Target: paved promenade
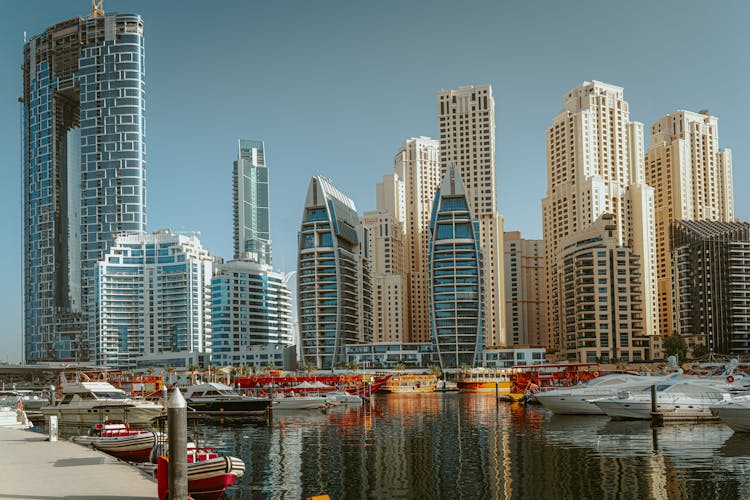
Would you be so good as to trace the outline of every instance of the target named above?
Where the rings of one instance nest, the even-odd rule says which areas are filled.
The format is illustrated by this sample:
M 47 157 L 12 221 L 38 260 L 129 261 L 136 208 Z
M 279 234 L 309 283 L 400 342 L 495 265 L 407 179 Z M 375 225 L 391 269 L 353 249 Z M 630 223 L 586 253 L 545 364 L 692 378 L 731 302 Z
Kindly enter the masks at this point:
M 157 498 L 157 485 L 155 481 L 126 463 L 117 460 L 105 454 L 67 441 L 46 442 L 46 435 L 31 432 L 0 428 L 0 499 L 36 500 L 57 499 L 81 499 L 136 500 Z

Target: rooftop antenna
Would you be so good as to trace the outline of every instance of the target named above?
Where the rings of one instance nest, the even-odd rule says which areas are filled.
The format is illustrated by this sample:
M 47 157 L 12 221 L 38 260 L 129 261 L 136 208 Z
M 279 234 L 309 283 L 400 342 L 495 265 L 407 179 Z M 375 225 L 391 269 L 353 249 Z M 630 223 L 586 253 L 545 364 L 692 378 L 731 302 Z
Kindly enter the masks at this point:
M 103 0 L 91 0 L 92 8 L 90 17 L 94 19 L 100 16 L 104 16 L 103 4 Z

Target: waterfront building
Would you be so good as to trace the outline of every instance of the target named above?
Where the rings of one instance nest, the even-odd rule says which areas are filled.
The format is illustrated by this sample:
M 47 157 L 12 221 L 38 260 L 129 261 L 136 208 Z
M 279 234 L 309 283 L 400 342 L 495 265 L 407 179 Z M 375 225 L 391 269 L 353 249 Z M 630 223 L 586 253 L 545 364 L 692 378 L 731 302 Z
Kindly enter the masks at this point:
M 345 348 L 347 362 L 356 364 L 365 369 L 396 369 L 402 366 L 408 369 L 425 369 L 432 365 L 439 366 L 439 360 L 435 346 L 432 342 L 421 343 L 376 342 L 364 344 L 350 345 Z
M 315 175 L 311 180 L 304 207 L 298 242 L 298 272 L 297 277 L 298 315 L 303 361 L 322 369 L 331 369 L 345 361 L 345 346 L 352 343 L 370 342 L 372 338 L 372 292 L 370 279 L 367 229 L 362 227 L 353 201 L 334 186 L 329 179 Z
M 89 361 L 94 359 L 93 348 L 102 341 L 90 322 L 94 307 L 95 266 L 111 248 L 117 234 L 127 231 L 144 231 L 146 225 L 144 87 L 144 56 L 143 23 L 139 15 L 109 13 L 85 19 L 78 17 L 63 21 L 30 38 L 24 45 L 22 114 L 24 301 L 24 357 L 27 362 L 63 360 Z
M 94 349 L 96 364 L 116 368 L 129 369 L 136 367 L 136 358 L 169 351 L 177 352 L 198 353 L 210 351 L 211 324 L 210 291 L 213 264 L 213 256 L 203 248 L 195 235 L 188 236 L 174 233 L 166 229 L 150 233 L 121 234 L 101 261 L 96 266 L 96 304 L 94 320 L 98 334 Z
M 428 263 L 429 223 L 436 192 L 439 186 L 441 178 L 439 151 L 439 141 L 425 137 L 407 139 L 399 149 L 394 159 L 394 171 L 403 184 L 404 195 L 401 224 L 405 236 L 403 248 L 407 286 L 405 306 L 408 314 L 406 329 L 402 340 L 412 342 L 431 342 L 431 333 L 429 315 L 429 276 Z
M 649 337 L 644 332 L 641 261 L 629 246 L 621 244 L 617 235 L 618 228 L 615 216 L 611 214 L 603 214 L 589 230 L 577 232 L 574 236 L 561 240 L 561 252 L 557 259 L 557 283 L 561 290 L 560 315 L 564 330 L 564 338 L 567 353 L 575 353 L 575 358 L 568 357 L 579 362 L 614 362 L 619 359 L 630 361 L 640 361 L 652 359 Z
M 481 351 L 479 361 L 479 365 L 485 368 L 509 368 L 517 366 L 525 366 L 545 363 L 545 348 L 540 346 L 522 345 L 515 345 L 511 347 L 487 347 Z
M 655 259 L 656 250 L 653 217 L 653 189 L 645 184 L 642 124 L 629 121 L 629 110 L 621 87 L 594 81 L 582 83 L 566 94 L 563 109 L 554 119 L 547 133 L 547 196 L 542 200 L 543 236 L 545 247 L 548 328 L 550 333 L 546 346 L 566 359 L 584 361 L 591 355 L 588 343 L 579 343 L 574 335 L 569 335 L 565 317 L 568 301 L 567 292 L 559 281 L 561 274 L 560 264 L 569 252 L 567 245 L 585 241 L 590 231 L 606 215 L 607 239 L 611 231 L 614 240 L 609 246 L 630 248 L 629 254 L 639 256 L 641 307 L 641 331 L 648 336 L 657 334 L 657 314 Z M 639 346 L 617 346 L 625 351 L 641 351 Z M 573 302 L 578 300 L 580 290 L 576 289 Z
M 671 228 L 671 248 L 673 281 L 672 288 L 675 294 L 674 323 L 676 332 L 686 337 L 689 348 L 701 344 L 708 346 L 711 352 L 723 354 L 744 355 L 750 354 L 750 224 L 742 222 L 702 221 L 673 221 Z
M 547 334 L 546 311 L 547 306 L 545 280 L 544 242 L 540 240 L 524 239 L 518 231 L 504 233 L 503 242 L 504 246 L 505 306 L 506 331 L 513 341 L 513 345 L 523 344 L 541 345 L 545 343 Z
M 260 141 L 240 139 L 238 143 L 238 157 L 234 163 L 233 178 L 234 252 L 234 259 L 248 258 L 248 254 L 260 263 L 268 266 L 272 265 L 272 247 L 270 235 L 269 175 L 266 160 L 264 143 Z
M 482 256 L 480 247 L 479 224 L 473 217 L 466 191 L 463 185 L 459 167 L 450 165 L 446 170 L 441 186 L 436 195 L 430 225 L 429 267 L 430 275 L 430 308 L 432 335 L 439 356 L 441 369 L 447 370 L 476 365 L 484 343 L 482 323 L 483 314 L 482 279 Z
M 672 290 L 672 278 L 670 240 L 670 224 L 677 220 L 698 220 L 730 222 L 734 220 L 734 214 L 731 149 L 719 150 L 718 119 L 704 111 L 697 113 L 680 110 L 663 117 L 651 126 L 651 142 L 646 159 L 646 176 L 648 184 L 655 189 L 655 226 L 657 257 L 657 278 L 659 309 L 659 329 L 662 335 L 671 335 L 680 328 L 673 321 L 673 300 L 680 292 Z
M 292 298 L 287 283 L 289 276 L 272 270 L 271 266 L 262 264 L 252 259 L 242 259 L 216 264 L 211 285 L 212 364 L 223 365 L 253 364 L 261 359 L 254 346 L 290 346 L 294 343 L 292 327 Z M 265 364 L 275 360 L 267 359 Z
M 483 258 L 483 340 L 488 345 L 510 345 L 513 341 L 505 334 L 504 308 L 505 304 L 502 249 L 503 225 L 502 218 L 497 211 L 496 185 L 495 118 L 495 106 L 491 85 L 461 87 L 456 90 L 440 91 L 438 97 L 440 156 L 441 171 L 444 176 L 450 164 L 459 167 L 468 203 L 471 209 L 471 217 L 479 223 L 480 244 Z

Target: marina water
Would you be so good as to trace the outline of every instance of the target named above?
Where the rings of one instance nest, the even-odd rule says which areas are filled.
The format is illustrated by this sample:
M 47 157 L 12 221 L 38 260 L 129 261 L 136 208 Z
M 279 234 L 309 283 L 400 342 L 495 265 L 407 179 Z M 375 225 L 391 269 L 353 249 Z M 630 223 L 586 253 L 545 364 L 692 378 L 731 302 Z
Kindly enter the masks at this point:
M 240 457 L 247 464 L 247 472 L 226 494 L 231 499 L 298 499 L 327 492 L 334 499 L 558 499 L 621 499 L 750 498 L 750 435 L 736 434 L 723 424 L 673 425 L 655 429 L 646 421 L 613 421 L 603 416 L 558 416 L 540 407 L 496 402 L 493 395 L 451 393 L 409 395 L 375 395 L 373 406 L 351 407 L 339 406 L 328 410 L 276 411 L 270 422 L 220 423 L 189 423 L 190 430 L 203 446 L 216 446 L 222 453 Z

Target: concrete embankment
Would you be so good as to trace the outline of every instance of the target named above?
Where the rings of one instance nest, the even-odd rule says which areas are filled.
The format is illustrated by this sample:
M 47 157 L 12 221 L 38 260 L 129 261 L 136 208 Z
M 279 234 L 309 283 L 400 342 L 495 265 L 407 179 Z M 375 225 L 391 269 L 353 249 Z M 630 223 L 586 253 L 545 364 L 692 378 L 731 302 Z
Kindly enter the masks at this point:
M 40 500 L 55 499 L 81 499 L 136 500 L 157 498 L 157 482 L 129 465 L 105 454 L 67 441 L 47 442 L 47 436 L 33 432 L 0 428 L 0 499 Z

